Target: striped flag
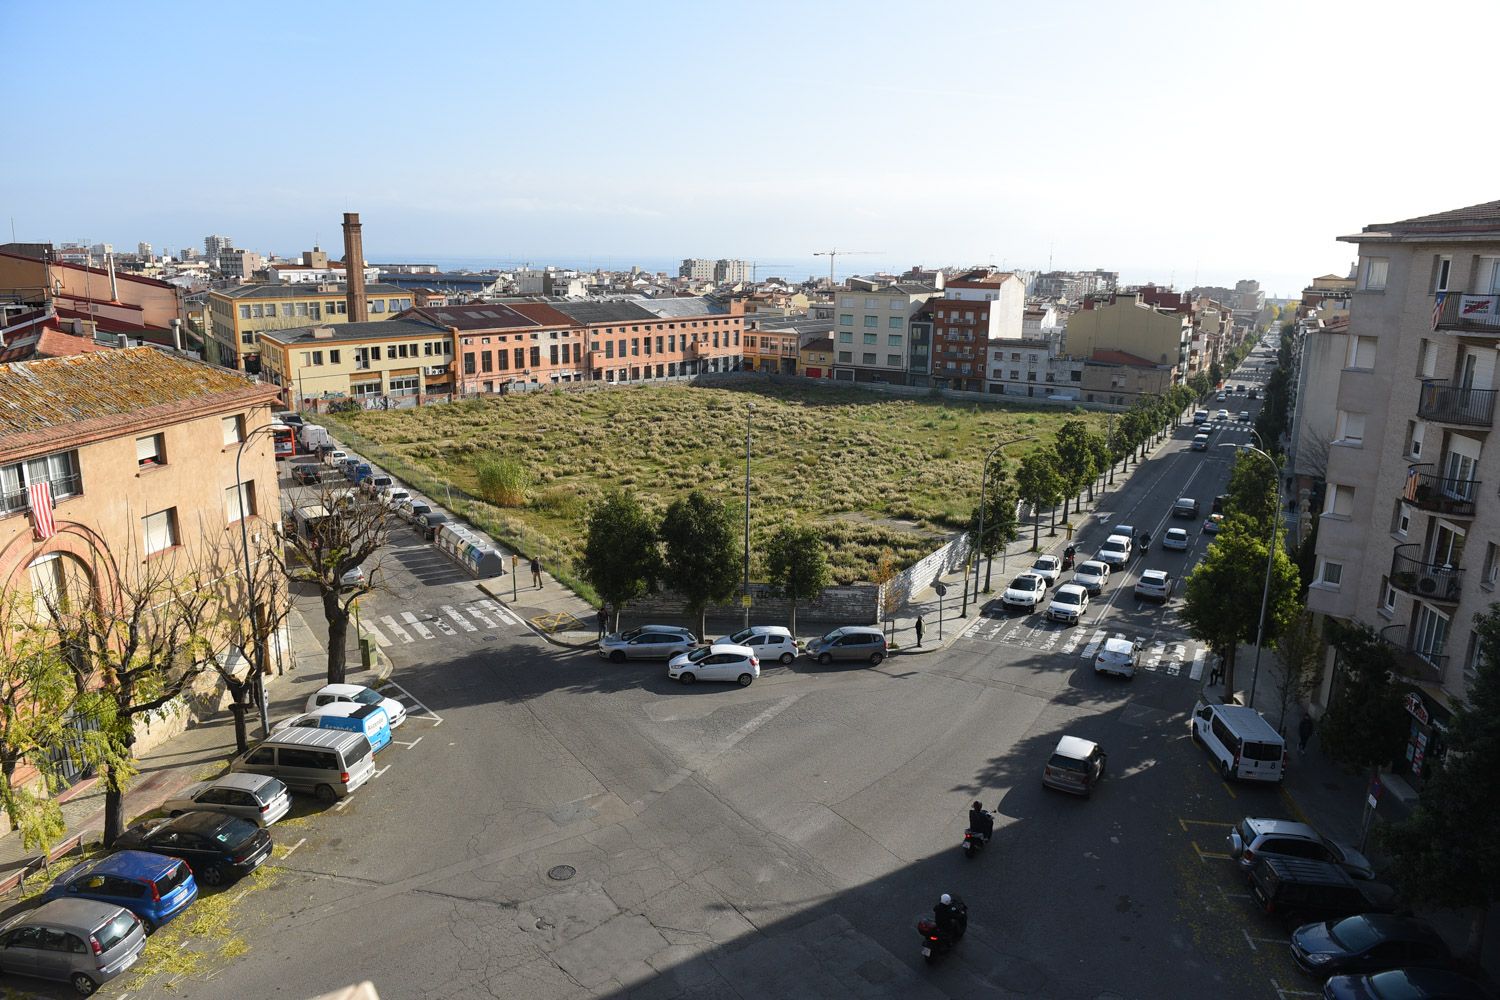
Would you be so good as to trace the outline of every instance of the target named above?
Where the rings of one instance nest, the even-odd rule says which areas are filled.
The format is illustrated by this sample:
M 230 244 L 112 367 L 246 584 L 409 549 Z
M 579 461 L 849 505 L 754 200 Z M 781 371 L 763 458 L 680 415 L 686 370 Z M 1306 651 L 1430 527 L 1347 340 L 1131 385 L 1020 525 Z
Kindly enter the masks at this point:
M 27 485 L 34 532 L 38 540 L 44 540 L 57 532 L 53 514 L 53 502 L 50 481 L 45 480 Z
M 1443 307 L 1447 293 L 1444 291 L 1439 291 L 1435 296 L 1434 306 L 1432 316 L 1432 329 L 1436 330 L 1438 327 Z

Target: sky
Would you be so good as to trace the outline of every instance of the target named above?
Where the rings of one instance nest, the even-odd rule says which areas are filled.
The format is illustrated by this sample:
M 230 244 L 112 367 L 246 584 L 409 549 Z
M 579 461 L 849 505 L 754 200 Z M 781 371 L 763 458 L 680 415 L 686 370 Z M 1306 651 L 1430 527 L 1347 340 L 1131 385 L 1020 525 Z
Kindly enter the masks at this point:
M 0 0 L 0 80 L 8 137 L 0 161 L 0 239 L 101 242 L 173 249 L 221 232 L 246 249 L 292 255 L 314 244 L 339 251 L 341 213 L 360 212 L 369 261 L 445 258 L 614 265 L 721 256 L 761 261 L 761 274 L 826 274 L 828 248 L 867 251 L 838 259 L 838 272 L 944 265 L 1118 270 L 1126 282 L 1220 285 L 1255 277 L 1270 294 L 1293 295 L 1315 275 L 1347 272 L 1355 249 L 1334 239 L 1368 225 L 1500 199 L 1500 131 L 1487 122 L 1495 80 L 1486 48 L 1463 42 L 1500 36 L 1500 3 L 1191 2 L 745 3 L 324 3 L 281 8 L 75 0 L 64 19 L 54 3 Z

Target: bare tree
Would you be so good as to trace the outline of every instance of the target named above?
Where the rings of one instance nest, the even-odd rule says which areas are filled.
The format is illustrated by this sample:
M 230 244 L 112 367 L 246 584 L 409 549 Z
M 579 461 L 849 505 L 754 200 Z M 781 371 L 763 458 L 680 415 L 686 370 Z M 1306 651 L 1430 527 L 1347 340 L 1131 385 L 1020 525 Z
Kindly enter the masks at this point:
M 1276 656 L 1270 658 L 1269 664 L 1276 688 L 1279 711 L 1278 731 L 1284 730 L 1286 716 L 1291 706 L 1309 698 L 1321 679 L 1320 668 L 1324 660 L 1325 646 L 1321 630 L 1314 615 L 1304 607 L 1300 609 L 1276 641 Z

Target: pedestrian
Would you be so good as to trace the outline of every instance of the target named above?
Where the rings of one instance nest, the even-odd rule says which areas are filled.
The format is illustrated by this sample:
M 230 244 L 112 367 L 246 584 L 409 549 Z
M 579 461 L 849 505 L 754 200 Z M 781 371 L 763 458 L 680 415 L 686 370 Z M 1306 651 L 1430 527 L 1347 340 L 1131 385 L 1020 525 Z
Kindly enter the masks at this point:
M 542 566 L 539 558 L 533 557 L 530 562 L 530 567 L 533 579 L 534 586 L 538 589 L 542 589 Z
M 1222 683 L 1224 679 L 1223 659 L 1216 655 L 1214 664 L 1210 671 L 1209 684 L 1211 686 L 1217 685 Z
M 1304 713 L 1298 728 L 1299 738 L 1299 754 L 1305 753 L 1308 744 L 1314 732 L 1315 724 L 1311 714 Z
M 608 616 L 605 606 L 601 606 L 597 613 L 598 638 L 601 640 L 605 637 Z
M 919 614 L 914 626 L 916 638 L 916 647 L 919 648 L 922 646 L 924 630 L 924 623 L 922 618 Z

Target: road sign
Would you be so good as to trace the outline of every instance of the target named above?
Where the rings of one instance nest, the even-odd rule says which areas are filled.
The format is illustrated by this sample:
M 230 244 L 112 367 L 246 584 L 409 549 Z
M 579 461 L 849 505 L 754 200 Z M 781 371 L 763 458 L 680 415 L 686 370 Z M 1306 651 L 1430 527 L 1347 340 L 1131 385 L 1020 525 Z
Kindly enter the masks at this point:
M 934 581 L 933 586 L 935 591 L 939 597 L 945 596 L 948 590 L 947 585 L 939 581 Z
M 741 603 L 742 607 L 748 608 L 752 606 L 752 599 L 750 595 L 746 594 L 741 596 Z

